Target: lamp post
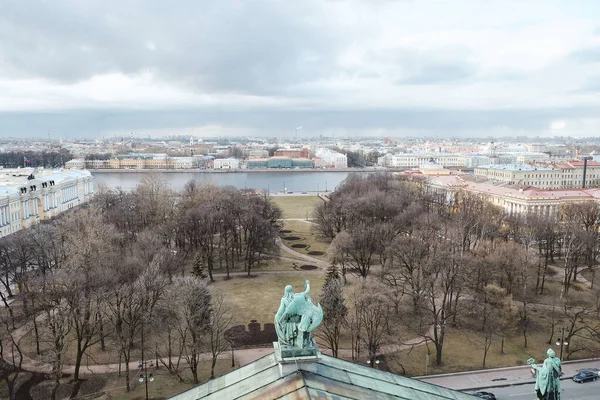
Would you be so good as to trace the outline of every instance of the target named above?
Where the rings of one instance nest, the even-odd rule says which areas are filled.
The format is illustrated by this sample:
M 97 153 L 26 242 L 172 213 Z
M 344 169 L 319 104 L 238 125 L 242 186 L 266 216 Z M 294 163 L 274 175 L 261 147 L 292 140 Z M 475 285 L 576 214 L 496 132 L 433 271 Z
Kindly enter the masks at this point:
M 148 381 L 152 382 L 154 379 L 153 374 L 148 374 L 147 367 L 147 361 L 144 360 L 144 321 L 142 318 L 141 329 L 141 354 L 142 360 L 139 367 L 144 369 L 144 373 L 140 375 L 139 380 L 140 383 L 145 383 L 145 399 L 147 400 L 149 399 L 148 394 Z
M 561 338 L 558 339 L 556 343 L 557 346 L 560 346 L 560 355 L 559 357 L 562 362 L 563 352 L 563 347 L 568 345 L 568 343 L 565 339 L 564 334 L 565 329 L 563 325 L 562 329 Z
M 371 360 L 367 360 L 367 364 L 372 367 L 378 369 L 378 366 L 380 362 L 380 360 L 376 359 L 375 359 L 373 364 L 375 365 L 371 365 Z

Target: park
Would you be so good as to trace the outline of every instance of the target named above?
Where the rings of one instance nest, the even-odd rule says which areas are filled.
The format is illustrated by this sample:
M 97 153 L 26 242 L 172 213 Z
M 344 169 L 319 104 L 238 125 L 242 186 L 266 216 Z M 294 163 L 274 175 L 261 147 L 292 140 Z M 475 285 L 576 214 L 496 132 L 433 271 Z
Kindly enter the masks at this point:
M 542 360 L 551 345 L 562 360 L 595 357 L 600 354 L 600 294 L 595 283 L 600 211 L 596 204 L 578 203 L 564 208 L 560 222 L 533 216 L 508 216 L 483 199 L 464 194 L 450 207 L 420 186 L 386 174 L 367 176 L 351 176 L 329 196 L 255 196 L 230 188 L 189 185 L 180 193 L 172 192 L 162 180 L 147 179 L 133 191 L 101 190 L 92 204 L 8 238 L 0 245 L 1 281 L 8 291 L 3 297 L 2 396 L 37 399 L 58 398 L 163 399 L 260 358 L 272 345 L 274 332 L 270 329 L 286 284 L 300 292 L 309 279 L 312 299 L 324 308 L 323 324 L 313 333 L 322 353 L 410 377 L 480 369 L 525 365 L 528 359 Z

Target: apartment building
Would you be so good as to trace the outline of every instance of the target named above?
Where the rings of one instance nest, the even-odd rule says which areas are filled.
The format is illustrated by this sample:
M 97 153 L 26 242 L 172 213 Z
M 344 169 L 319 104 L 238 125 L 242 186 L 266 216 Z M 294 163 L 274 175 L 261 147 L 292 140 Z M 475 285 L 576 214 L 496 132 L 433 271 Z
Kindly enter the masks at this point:
M 316 156 L 313 161 L 314 167 L 327 168 L 347 168 L 347 156 L 344 154 L 330 150 L 331 149 L 322 148 L 317 150 L 315 154 Z
M 30 168 L 20 169 L 0 169 L 0 238 L 28 227 L 37 222 L 54 217 L 60 213 L 77 206 L 90 200 L 94 193 L 93 177 L 89 171 L 71 170 L 50 170 Z
M 517 185 L 525 187 L 530 186 L 542 189 L 551 189 L 572 188 L 583 187 L 584 162 L 576 160 L 562 163 L 537 163 L 533 165 L 527 164 L 510 164 L 479 166 L 475 168 L 474 174 L 477 179 L 493 181 L 497 183 L 504 183 L 510 185 Z M 600 163 L 593 161 L 588 161 L 586 171 L 586 187 L 600 187 Z
M 157 153 L 155 154 L 136 154 L 120 155 L 108 160 L 92 160 L 74 159 L 65 163 L 66 168 L 73 169 L 189 169 L 198 167 L 200 158 L 204 156 L 184 157 L 171 157 L 164 153 Z
M 309 156 L 309 149 L 307 148 L 303 148 L 299 149 L 279 149 L 274 152 L 274 156 L 276 157 L 299 158 L 308 158 Z
M 592 201 L 600 203 L 600 189 L 581 189 L 575 188 L 557 189 L 520 188 L 513 186 L 500 186 L 487 182 L 476 182 L 460 176 L 451 175 L 447 176 L 438 176 L 428 179 L 425 183 L 425 188 L 448 205 L 454 205 L 458 193 L 462 191 L 477 195 L 502 209 L 508 214 L 512 215 L 519 214 L 530 214 L 558 218 L 561 209 L 564 205 L 574 202 L 583 202 Z
M 467 164 L 467 157 L 464 155 L 456 153 L 400 153 L 398 154 L 388 154 L 378 158 L 378 165 L 390 168 L 417 168 L 426 163 L 430 162 L 434 162 L 444 167 L 465 167 Z
M 235 158 L 224 158 L 222 159 L 215 159 L 213 162 L 213 168 L 216 169 L 238 169 L 240 166 L 239 160 Z

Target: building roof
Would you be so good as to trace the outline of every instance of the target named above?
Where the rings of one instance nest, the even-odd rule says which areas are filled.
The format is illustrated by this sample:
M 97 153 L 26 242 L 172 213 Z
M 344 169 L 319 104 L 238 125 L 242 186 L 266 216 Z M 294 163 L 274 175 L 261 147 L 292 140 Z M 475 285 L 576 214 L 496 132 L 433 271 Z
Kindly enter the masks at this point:
M 533 200 L 539 199 L 562 200 L 586 200 L 600 200 L 600 189 L 596 188 L 539 189 L 534 187 L 521 188 L 514 185 L 498 185 L 491 183 L 491 181 L 478 182 L 468 178 L 451 175 L 449 176 L 436 176 L 428 181 L 430 185 L 452 189 L 461 188 L 471 192 L 492 195 Z
M 315 361 L 286 364 L 286 368 L 282 369 L 276 358 L 275 354 L 271 353 L 263 358 L 220 377 L 170 398 L 174 400 L 227 399 L 320 399 L 340 400 L 345 399 L 426 400 L 439 400 L 443 399 L 464 400 L 473 399 L 470 395 L 450 389 L 427 383 L 325 355 Z
M 493 164 L 491 165 L 487 165 L 477 166 L 476 169 L 487 169 L 498 170 L 517 171 L 521 170 L 522 171 L 532 171 L 536 170 L 541 171 L 551 171 L 555 168 L 545 167 L 534 166 L 527 164 Z

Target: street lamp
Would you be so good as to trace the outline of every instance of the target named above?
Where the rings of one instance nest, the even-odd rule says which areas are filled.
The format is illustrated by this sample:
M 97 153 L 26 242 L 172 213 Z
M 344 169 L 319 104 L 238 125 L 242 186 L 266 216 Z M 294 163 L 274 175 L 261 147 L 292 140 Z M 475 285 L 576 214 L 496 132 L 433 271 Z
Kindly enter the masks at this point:
M 569 344 L 564 336 L 565 327 L 562 327 L 562 331 L 561 338 L 558 339 L 556 343 L 557 346 L 560 346 L 560 359 L 562 362 L 563 352 L 563 347 L 568 345 Z
M 147 367 L 148 361 L 144 361 L 144 321 L 142 317 L 141 330 L 141 355 L 142 359 L 138 366 L 141 371 L 142 367 L 144 373 L 140 375 L 139 380 L 140 383 L 145 383 L 145 399 L 147 400 L 149 399 L 148 394 L 148 381 L 152 382 L 154 379 L 153 374 L 148 374 Z M 153 366 L 152 360 L 150 361 L 151 367 Z
M 380 360 L 376 359 L 374 362 L 375 366 L 372 366 L 371 364 L 371 360 L 368 360 L 366 361 L 368 365 L 374 367 L 374 368 L 378 368 L 378 366 L 380 362 Z

